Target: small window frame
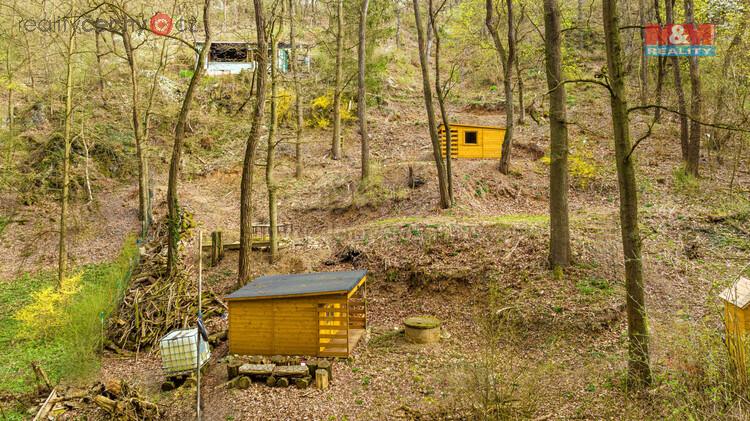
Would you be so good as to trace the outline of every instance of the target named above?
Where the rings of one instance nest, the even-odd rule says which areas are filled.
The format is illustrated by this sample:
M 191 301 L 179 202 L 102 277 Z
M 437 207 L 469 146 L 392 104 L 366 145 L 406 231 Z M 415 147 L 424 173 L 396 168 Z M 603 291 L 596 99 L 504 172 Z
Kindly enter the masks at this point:
M 464 131 L 464 137 L 463 135 L 465 145 L 478 146 L 479 144 L 478 140 L 479 138 L 479 131 L 475 130 L 470 130 L 468 131 Z M 468 135 L 472 135 L 474 141 L 470 141 L 470 136 Z

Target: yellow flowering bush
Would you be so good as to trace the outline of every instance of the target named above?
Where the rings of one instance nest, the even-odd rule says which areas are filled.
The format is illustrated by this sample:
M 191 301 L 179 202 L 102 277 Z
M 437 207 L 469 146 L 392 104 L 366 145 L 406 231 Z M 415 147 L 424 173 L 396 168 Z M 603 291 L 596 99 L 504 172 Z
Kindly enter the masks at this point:
M 35 339 L 46 338 L 55 330 L 67 323 L 65 307 L 70 301 L 72 297 L 80 291 L 82 279 L 82 271 L 70 277 L 64 278 L 59 287 L 50 286 L 35 292 L 31 293 L 31 302 L 23 307 L 15 313 L 14 317 L 21 325 L 17 335 L 21 338 L 28 339 Z

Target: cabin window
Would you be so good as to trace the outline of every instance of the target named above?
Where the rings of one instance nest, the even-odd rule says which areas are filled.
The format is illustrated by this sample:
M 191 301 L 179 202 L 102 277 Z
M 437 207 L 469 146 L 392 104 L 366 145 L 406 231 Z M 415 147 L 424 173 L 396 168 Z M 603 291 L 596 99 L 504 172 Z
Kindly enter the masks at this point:
M 248 59 L 248 46 L 244 43 L 217 43 L 211 45 L 210 52 L 209 61 L 216 62 L 246 62 Z
M 467 131 L 466 130 L 465 135 L 464 143 L 474 145 L 478 144 L 478 132 L 476 131 Z

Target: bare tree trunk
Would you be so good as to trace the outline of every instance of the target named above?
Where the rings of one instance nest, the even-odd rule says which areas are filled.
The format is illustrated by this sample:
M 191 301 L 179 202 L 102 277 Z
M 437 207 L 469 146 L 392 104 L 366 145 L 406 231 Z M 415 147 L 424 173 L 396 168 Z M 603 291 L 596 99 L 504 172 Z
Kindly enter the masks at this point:
M 691 116 L 690 133 L 688 149 L 688 158 L 686 168 L 687 172 L 696 177 L 699 175 L 699 170 L 702 130 L 702 126 L 700 122 L 702 119 L 702 92 L 700 68 L 697 55 L 688 57 L 691 86 Z M 695 25 L 693 0 L 685 0 L 685 7 L 686 21 L 688 25 Z
M 413 5 L 417 30 L 420 61 L 422 73 L 424 99 L 428 120 L 429 129 L 435 163 L 437 168 L 438 184 L 440 199 L 440 207 L 446 209 L 450 207 L 450 198 L 448 187 L 446 170 L 442 158 L 440 141 L 438 137 L 435 115 L 432 96 L 429 67 L 426 52 L 426 43 L 424 29 L 421 18 L 419 0 L 413 0 Z
M 722 121 L 722 116 L 725 112 L 727 105 L 726 101 L 727 87 L 729 76 L 729 70 L 732 66 L 733 60 L 733 55 L 741 43 L 746 31 L 748 25 L 745 20 L 739 27 L 726 51 L 722 68 L 722 78 L 718 81 L 719 85 L 719 89 L 717 95 L 714 109 L 713 124 L 718 126 Z M 711 129 L 710 147 L 721 152 L 724 142 L 719 139 L 719 130 L 716 126 Z
M 271 52 L 272 62 L 270 67 L 271 77 L 271 86 L 270 119 L 267 140 L 266 171 L 266 182 L 268 194 L 269 228 L 269 262 L 274 263 L 278 255 L 278 225 L 277 202 L 277 194 L 278 186 L 273 176 L 273 171 L 275 163 L 275 154 L 276 134 L 278 123 L 278 111 L 277 113 L 278 95 L 277 64 L 276 59 L 278 56 L 278 41 L 283 25 L 281 16 L 273 16 L 275 21 L 272 26 L 272 31 L 278 31 L 275 35 L 272 32 L 271 41 Z M 275 25 L 279 25 L 278 30 Z
M 436 21 L 436 15 L 438 12 L 433 9 L 433 1 L 429 0 L 428 4 L 429 6 L 431 26 L 434 32 L 435 54 L 435 87 L 446 138 L 446 172 L 448 192 L 451 206 L 455 205 L 452 176 L 452 147 L 451 128 L 446 106 L 445 102 L 447 95 L 441 81 L 441 65 L 440 61 L 441 53 L 441 40 L 439 31 Z
M 14 73 L 12 64 L 13 56 L 11 47 L 14 42 L 15 25 L 11 24 L 9 40 L 6 41 L 6 65 L 7 87 L 7 93 L 8 97 L 7 106 L 8 135 L 7 146 L 6 167 L 10 168 L 12 164 L 15 146 L 15 135 L 14 131 L 15 127 L 14 98 L 14 87 L 13 79 Z M 14 23 L 15 17 L 16 5 L 16 1 L 14 0 L 11 10 L 10 21 Z
M 169 235 L 167 265 L 169 275 L 173 274 L 176 267 L 178 256 L 178 246 L 181 223 L 180 219 L 177 188 L 182 150 L 189 111 L 198 81 L 203 75 L 205 62 L 211 46 L 210 17 L 210 0 L 205 0 L 203 10 L 204 36 L 204 45 L 199 54 L 196 69 L 191 78 L 182 103 L 175 130 L 175 137 L 169 171 L 167 195 Z
M 517 80 L 518 92 L 519 115 L 518 120 L 518 124 L 523 125 L 525 124 L 525 110 L 524 87 L 524 83 L 520 66 L 520 60 L 515 60 L 515 67 Z
M 639 0 L 639 21 L 641 28 L 640 32 L 641 38 L 640 66 L 639 70 L 640 82 L 640 104 L 644 105 L 648 103 L 649 80 L 648 75 L 648 57 L 645 53 L 645 44 L 646 38 L 645 27 L 647 23 L 647 15 L 648 9 L 646 4 L 646 0 Z
M 506 129 L 501 151 L 501 160 L 499 168 L 500 172 L 504 174 L 508 174 L 510 170 L 510 164 L 512 144 L 514 129 L 513 92 L 512 85 L 512 79 L 514 63 L 516 55 L 516 49 L 515 32 L 513 26 L 513 5 L 512 0 L 506 0 L 507 10 L 508 32 L 507 38 L 508 46 L 507 55 L 501 40 L 497 29 L 498 25 L 497 19 L 494 17 L 495 11 L 493 0 L 486 0 L 486 25 L 492 36 L 493 41 L 500 57 L 500 61 L 503 68 L 504 74 L 505 105 L 506 113 Z
M 681 73 L 680 65 L 678 57 L 671 57 L 674 75 L 675 87 L 678 97 L 678 107 L 680 123 L 680 132 L 681 150 L 683 162 L 687 162 L 688 158 L 689 140 L 689 130 L 687 112 L 687 108 Z M 666 17 L 668 25 L 674 23 L 674 4 L 675 0 L 665 0 L 666 8 Z
M 396 26 L 395 31 L 396 47 L 399 48 L 401 47 L 401 12 L 402 14 L 401 6 L 401 2 L 397 0 L 395 8 Z
M 341 153 L 341 117 L 340 113 L 342 90 L 342 72 L 343 50 L 343 0 L 337 0 L 337 13 L 336 50 L 335 79 L 333 105 L 333 129 L 332 152 L 332 158 L 336 160 L 340 159 Z
M 128 64 L 131 82 L 131 107 L 132 121 L 138 164 L 139 211 L 138 213 L 141 224 L 141 237 L 145 238 L 148 232 L 149 226 L 149 213 L 148 209 L 149 197 L 148 164 L 144 149 L 144 141 L 141 123 L 139 91 L 138 68 L 132 43 L 131 36 L 127 29 L 127 25 L 123 25 L 124 29 L 120 34 L 122 38 Z
M 102 100 L 103 106 L 106 107 L 107 103 L 104 90 L 105 90 L 105 86 L 104 81 L 102 63 L 101 58 L 103 54 L 101 52 L 100 42 L 101 34 L 98 29 L 95 33 L 95 51 L 97 67 L 98 78 L 98 82 L 97 86 Z
M 265 28 L 264 12 L 261 0 L 253 0 L 255 14 L 256 34 L 257 38 L 256 69 L 257 80 L 256 87 L 256 101 L 250 131 L 247 142 L 244 160 L 241 185 L 240 232 L 240 242 L 238 276 L 238 285 L 242 286 L 250 278 L 250 254 L 252 246 L 252 200 L 254 169 L 257 145 L 260 139 L 260 131 L 263 119 L 266 93 L 266 86 L 268 62 L 268 56 Z
M 582 51 L 585 47 L 586 32 L 584 30 L 585 17 L 584 14 L 584 4 L 585 0 L 577 0 L 577 15 L 578 37 L 578 41 L 579 47 Z
M 659 123 L 661 116 L 661 107 L 663 100 L 663 86 L 666 69 L 665 70 L 666 61 L 666 57 L 658 57 L 657 63 L 658 63 L 656 94 L 656 103 L 657 107 L 654 111 L 654 120 Z M 662 20 L 660 12 L 660 0 L 654 0 L 654 8 L 656 20 L 660 28 L 662 27 Z M 664 0 L 668 2 L 672 0 Z
M 566 109 L 566 91 L 563 83 L 561 44 L 561 17 L 558 0 L 544 0 L 545 34 L 545 55 L 547 83 L 550 94 L 550 201 L 550 241 L 549 264 L 552 269 L 568 267 L 570 263 L 570 241 L 568 203 L 569 180 L 568 171 L 568 135 L 566 123 L 567 116 Z
M 628 379 L 631 384 L 645 386 L 651 384 L 651 376 L 649 358 L 649 337 L 643 287 L 643 271 L 641 253 L 641 241 L 638 222 L 638 193 L 633 162 L 629 157 L 632 147 L 630 138 L 628 108 L 625 90 L 625 80 L 617 0 L 603 0 L 603 18 L 611 94 L 611 106 L 620 198 L 620 218 L 626 277 L 626 304 L 628 319 L 629 354 L 628 361 Z
M 296 138 L 295 145 L 295 178 L 302 178 L 303 168 L 302 153 L 301 148 L 302 144 L 303 118 L 303 113 L 299 75 L 296 47 L 295 24 L 296 15 L 295 10 L 295 0 L 289 0 L 290 34 L 290 39 L 291 59 L 290 69 L 293 75 L 293 81 L 295 93 L 296 124 L 295 131 Z
M 67 261 L 68 257 L 66 244 L 67 228 L 66 222 L 68 209 L 69 195 L 70 165 L 72 136 L 73 88 L 73 63 L 76 46 L 75 47 L 76 35 L 75 30 L 71 30 L 66 47 L 66 84 L 65 105 L 64 144 L 60 217 L 59 234 L 58 267 L 58 286 L 61 286 L 67 271 Z
M 361 141 L 361 178 L 363 182 L 370 177 L 370 163 L 369 142 L 367 130 L 366 97 L 365 75 L 366 67 L 366 29 L 369 0 L 362 0 L 360 10 L 359 33 L 358 60 L 358 112 L 359 126 Z

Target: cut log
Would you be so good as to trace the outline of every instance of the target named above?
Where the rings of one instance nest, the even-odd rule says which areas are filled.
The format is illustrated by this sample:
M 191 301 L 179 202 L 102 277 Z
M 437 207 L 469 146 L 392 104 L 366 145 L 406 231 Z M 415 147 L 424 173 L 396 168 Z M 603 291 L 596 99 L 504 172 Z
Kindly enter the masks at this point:
M 272 364 L 244 364 L 238 368 L 241 375 L 256 376 L 269 376 L 274 373 L 276 365 Z
M 228 331 L 227 330 L 223 330 L 223 331 L 215 333 L 211 335 L 209 335 L 209 339 L 208 340 L 211 345 L 215 346 L 219 343 L 227 340 L 228 335 Z
M 289 385 L 289 379 L 284 377 L 280 378 L 276 381 L 276 386 L 279 387 L 288 387 Z
M 328 380 L 331 381 L 333 380 L 332 371 L 332 365 L 330 361 L 326 360 L 319 360 L 317 368 L 319 369 L 323 369 L 327 371 L 328 375 Z
M 312 378 L 311 376 L 307 376 L 307 377 L 295 379 L 295 386 L 298 388 L 302 389 L 306 388 L 310 385 Z
M 273 375 L 277 377 L 305 377 L 309 375 L 309 370 L 307 366 L 299 365 L 292 366 L 276 366 L 273 370 Z
M 272 376 L 268 376 L 266 380 L 266 384 L 270 387 L 274 387 L 275 386 L 277 381 L 276 377 Z
M 324 369 L 318 369 L 315 373 L 315 383 L 317 388 L 323 390 L 328 389 L 329 383 L 328 371 Z
M 227 376 L 229 380 L 233 379 L 238 376 L 239 376 L 239 369 L 242 364 L 241 361 L 233 360 L 228 363 L 227 368 Z
M 51 392 L 53 388 L 49 379 L 46 373 L 37 361 L 31 363 L 34 372 L 39 386 L 38 391 L 40 394 L 49 393 Z
M 308 366 L 310 374 L 313 376 L 318 367 L 318 360 L 316 359 L 312 359 L 306 362 L 307 367 Z
M 161 386 L 161 390 L 164 392 L 167 392 L 175 389 L 176 387 L 175 383 L 172 381 L 164 381 Z
M 225 386 L 230 389 L 234 388 L 239 389 L 246 389 L 250 387 L 251 382 L 249 378 L 245 376 L 239 376 L 225 383 Z

